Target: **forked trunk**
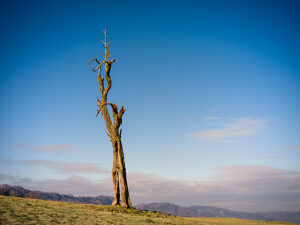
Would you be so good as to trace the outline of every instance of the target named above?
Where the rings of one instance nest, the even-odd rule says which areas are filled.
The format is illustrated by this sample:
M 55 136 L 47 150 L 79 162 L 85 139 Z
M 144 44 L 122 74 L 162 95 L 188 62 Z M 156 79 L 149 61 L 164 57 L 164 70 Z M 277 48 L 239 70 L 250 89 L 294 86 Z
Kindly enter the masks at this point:
M 113 140 L 112 142 L 113 148 L 113 163 L 112 174 L 114 195 L 114 199 L 112 205 L 117 205 L 121 204 L 121 206 L 128 207 L 132 207 L 131 201 L 130 201 L 128 185 L 127 183 L 126 170 L 124 155 L 122 145 L 121 138 L 117 136 L 117 140 Z M 121 201 L 120 198 L 120 187 L 121 189 Z

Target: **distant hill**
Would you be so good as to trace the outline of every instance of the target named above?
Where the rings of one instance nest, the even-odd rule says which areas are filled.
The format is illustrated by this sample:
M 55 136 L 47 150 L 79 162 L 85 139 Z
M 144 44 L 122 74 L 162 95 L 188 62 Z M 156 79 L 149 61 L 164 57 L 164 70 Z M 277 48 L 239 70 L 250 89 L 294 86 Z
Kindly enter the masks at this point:
M 256 220 L 275 221 L 279 221 L 300 223 L 300 212 L 274 212 L 252 213 L 242 212 L 225 209 L 209 206 L 196 206 L 184 207 L 173 204 L 167 203 L 152 203 L 148 204 L 139 204 L 134 207 L 141 210 L 147 210 L 159 212 L 184 217 L 226 217 L 246 219 Z M 12 186 L 5 184 L 0 185 L 0 195 L 13 196 L 17 197 L 32 198 L 37 199 L 58 201 L 84 204 L 111 205 L 113 197 L 100 195 L 95 197 L 77 197 L 70 195 L 37 191 L 32 191 L 24 188 L 20 186 Z
M 228 217 L 246 219 L 260 220 L 271 221 L 276 221 L 293 222 L 300 223 L 300 212 L 273 212 L 251 213 L 235 211 L 226 209 L 209 206 L 196 206 L 184 207 L 168 203 L 151 203 L 149 204 L 141 204 L 134 206 L 138 209 L 143 210 L 148 210 L 155 211 L 168 214 L 172 214 L 177 216 L 186 217 Z
M 0 195 L 2 195 L 20 197 L 38 199 L 46 200 L 50 200 L 66 202 L 78 203 L 87 204 L 96 204 L 107 205 L 111 205 L 112 201 L 113 201 L 113 197 L 100 195 L 95 197 L 76 197 L 72 195 L 68 194 L 50 193 L 49 192 L 33 191 L 26 189 L 20 186 L 11 186 L 6 184 L 2 184 L 1 186 L 0 184 Z

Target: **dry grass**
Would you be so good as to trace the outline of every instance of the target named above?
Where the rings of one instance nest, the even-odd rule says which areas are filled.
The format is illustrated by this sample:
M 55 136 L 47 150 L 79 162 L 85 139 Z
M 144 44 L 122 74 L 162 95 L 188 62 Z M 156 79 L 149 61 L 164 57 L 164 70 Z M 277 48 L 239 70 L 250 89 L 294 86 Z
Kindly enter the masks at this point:
M 293 223 L 259 221 L 229 218 L 184 218 L 171 215 L 167 215 L 160 213 L 148 211 L 143 211 L 135 209 L 130 209 L 114 206 L 90 205 L 41 200 L 20 198 L 14 197 L 0 196 L 0 224 L 47 224 L 99 224 L 103 225 L 110 224 L 116 225 L 120 224 L 124 225 L 163 224 L 181 224 L 222 225 L 260 225 L 264 224 L 291 225 Z

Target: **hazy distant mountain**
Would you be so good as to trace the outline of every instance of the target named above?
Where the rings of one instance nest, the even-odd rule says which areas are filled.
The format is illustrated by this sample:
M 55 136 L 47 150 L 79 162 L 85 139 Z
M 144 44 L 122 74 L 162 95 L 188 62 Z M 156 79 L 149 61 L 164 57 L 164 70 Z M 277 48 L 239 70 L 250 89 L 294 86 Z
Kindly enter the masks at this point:
M 148 210 L 161 212 L 167 214 L 171 214 L 183 217 L 230 217 L 237 218 L 258 220 L 291 222 L 300 223 L 300 212 L 275 212 L 253 213 L 242 212 L 225 209 L 209 206 L 196 206 L 184 207 L 168 203 L 152 203 L 148 204 L 140 204 L 135 206 L 135 208 L 143 210 Z M 6 184 L 0 185 L 0 195 L 4 195 L 48 200 L 88 204 L 96 204 L 109 205 L 112 203 L 113 197 L 105 196 L 100 195 L 95 197 L 77 197 L 70 195 L 37 191 L 33 191 L 25 189 L 19 186 L 12 186 Z
M 3 195 L 13 196 L 20 197 L 32 198 L 46 200 L 50 200 L 68 202 L 87 204 L 96 204 L 109 205 L 112 203 L 113 197 L 105 196 L 100 195 L 95 197 L 76 197 L 72 195 L 68 194 L 50 193 L 49 192 L 33 191 L 22 188 L 24 187 L 16 186 L 12 186 L 5 184 L 1 185 L 0 186 L 0 194 Z
M 228 217 L 257 220 L 274 221 L 293 222 L 300 223 L 300 212 L 274 212 L 252 213 L 242 212 L 225 209 L 209 206 L 196 206 L 184 207 L 168 203 L 152 203 L 148 204 L 141 204 L 134 206 L 138 209 L 144 210 L 148 210 L 160 212 L 168 214 L 171 214 L 183 217 Z

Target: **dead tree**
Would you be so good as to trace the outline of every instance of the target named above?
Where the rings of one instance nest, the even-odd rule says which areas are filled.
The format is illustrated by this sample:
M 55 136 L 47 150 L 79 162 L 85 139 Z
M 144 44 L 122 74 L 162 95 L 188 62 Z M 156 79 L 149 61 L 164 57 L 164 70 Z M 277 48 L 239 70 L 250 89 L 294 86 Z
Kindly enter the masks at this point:
M 125 108 L 122 106 L 119 111 L 118 108 L 114 103 L 107 103 L 107 97 L 108 93 L 111 87 L 111 80 L 110 73 L 112 64 L 115 62 L 115 59 L 110 59 L 110 42 L 107 41 L 107 33 L 105 28 L 104 35 L 105 33 L 105 41 L 102 40 L 105 53 L 102 53 L 104 57 L 104 61 L 99 62 L 97 58 L 95 58 L 89 61 L 88 65 L 94 61 L 98 64 L 96 67 L 91 69 L 95 72 L 98 71 L 98 80 L 100 88 L 101 99 L 100 101 L 97 95 L 98 108 L 96 116 L 101 112 L 105 122 L 107 130 L 106 132 L 112 144 L 113 150 L 113 156 L 112 177 L 113 183 L 114 199 L 111 205 L 119 205 L 127 207 L 133 207 L 130 200 L 128 187 L 127 183 L 125 162 L 121 138 L 122 133 L 122 129 L 120 129 L 122 122 L 122 118 L 125 112 Z M 104 65 L 105 71 L 105 78 L 101 76 L 101 71 L 102 65 Z M 112 119 L 109 113 L 107 106 L 110 106 L 112 110 Z M 120 187 L 121 189 L 121 202 L 120 199 Z

